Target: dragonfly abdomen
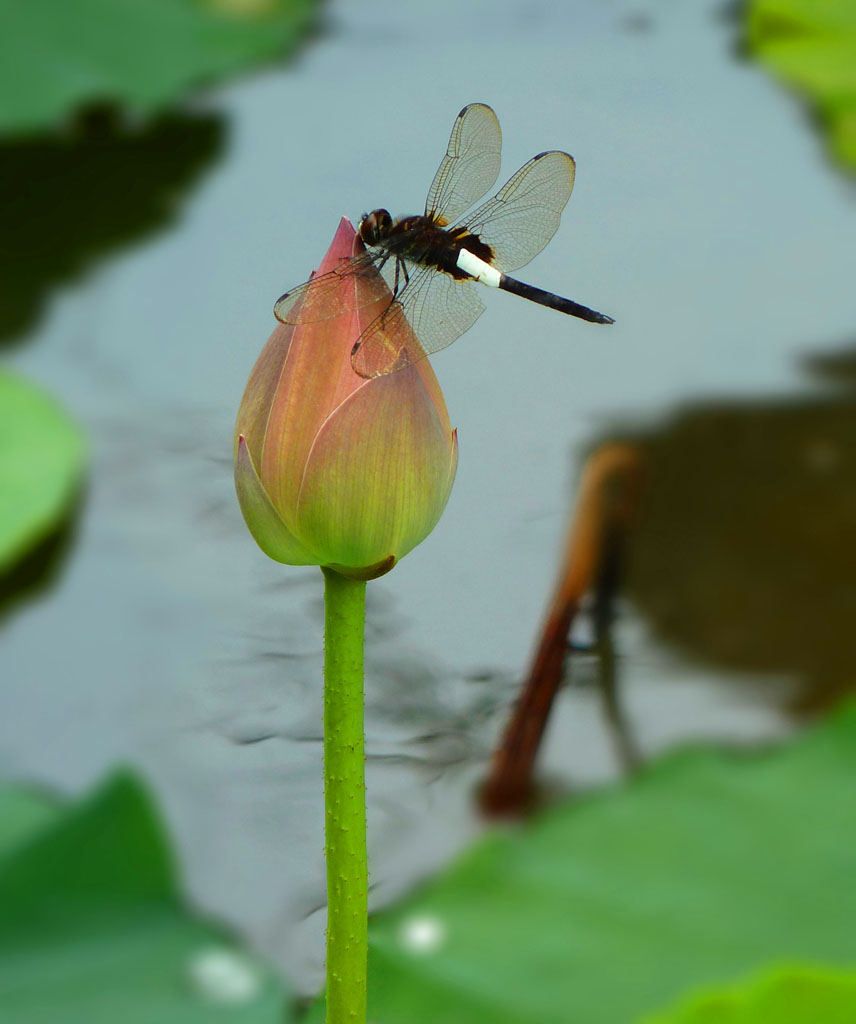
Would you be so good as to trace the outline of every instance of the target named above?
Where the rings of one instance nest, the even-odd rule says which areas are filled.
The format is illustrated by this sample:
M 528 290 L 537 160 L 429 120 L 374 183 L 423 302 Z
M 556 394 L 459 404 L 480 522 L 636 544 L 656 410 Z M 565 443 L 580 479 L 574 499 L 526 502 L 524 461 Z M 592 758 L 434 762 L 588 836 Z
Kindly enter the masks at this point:
M 463 251 L 471 253 L 484 263 L 492 264 L 493 256 L 493 249 L 474 235 L 464 231 L 455 236 L 450 232 L 451 237 L 447 238 L 441 257 L 439 269 L 443 270 L 459 280 L 465 280 L 473 276 L 469 270 L 465 269 L 460 258 Z

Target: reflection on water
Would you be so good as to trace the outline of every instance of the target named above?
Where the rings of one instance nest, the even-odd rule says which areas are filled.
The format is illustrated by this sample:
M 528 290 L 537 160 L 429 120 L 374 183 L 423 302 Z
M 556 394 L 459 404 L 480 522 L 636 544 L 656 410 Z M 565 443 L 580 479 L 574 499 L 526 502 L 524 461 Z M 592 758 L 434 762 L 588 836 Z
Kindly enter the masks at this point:
M 724 669 L 793 674 L 798 683 L 800 705 L 819 708 L 856 685 L 856 651 L 851 636 L 856 616 L 856 401 L 853 394 L 856 359 L 852 355 L 814 361 L 816 368 L 846 384 L 842 392 L 792 400 L 709 404 L 680 412 L 665 428 L 640 440 L 648 467 L 648 487 L 629 551 L 628 586 L 635 604 L 654 624 L 662 639 Z
M 15 200 L 5 205 L 0 270 L 4 286 L 0 317 L 0 344 L 8 343 L 24 332 L 36 317 L 50 287 L 81 272 L 89 264 L 125 244 L 170 224 L 179 202 L 201 172 L 222 150 L 224 123 L 221 116 L 208 114 L 171 114 L 141 125 L 125 123 L 108 110 L 95 110 L 83 117 L 65 136 L 1 141 L 0 146 L 0 194 Z

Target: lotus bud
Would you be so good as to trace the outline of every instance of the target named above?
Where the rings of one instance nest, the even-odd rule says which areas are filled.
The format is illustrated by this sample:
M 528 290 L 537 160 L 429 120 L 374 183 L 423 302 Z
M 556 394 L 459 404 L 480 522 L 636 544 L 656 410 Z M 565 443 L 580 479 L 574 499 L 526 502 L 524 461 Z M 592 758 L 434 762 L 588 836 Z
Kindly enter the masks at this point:
M 351 369 L 351 350 L 362 331 L 388 304 L 392 297 L 380 274 L 343 277 L 342 289 L 361 290 L 357 306 L 366 298 L 367 304 L 331 319 L 295 325 L 281 323 L 270 336 L 250 376 L 237 417 L 235 437 L 235 484 L 243 516 L 254 539 L 268 556 L 285 564 L 326 566 L 354 579 L 369 580 L 383 574 L 431 533 L 447 503 L 457 467 L 457 442 L 439 385 L 427 358 L 388 375 L 365 380 Z M 365 249 L 349 221 L 343 219 L 317 274 L 324 274 Z M 419 344 L 406 324 L 407 338 L 393 339 L 396 345 L 415 347 Z

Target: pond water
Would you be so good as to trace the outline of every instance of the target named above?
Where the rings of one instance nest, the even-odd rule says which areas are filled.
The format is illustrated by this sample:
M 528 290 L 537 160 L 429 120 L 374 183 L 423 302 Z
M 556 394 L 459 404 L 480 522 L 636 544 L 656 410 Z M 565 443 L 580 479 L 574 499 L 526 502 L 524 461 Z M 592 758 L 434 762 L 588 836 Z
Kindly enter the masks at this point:
M 445 516 L 430 538 L 369 591 L 368 662 L 369 821 L 375 906 L 448 859 L 478 829 L 469 801 L 535 644 L 584 452 L 600 437 L 668 434 L 681 409 L 728 406 L 757 413 L 795 406 L 822 411 L 797 432 L 824 465 L 836 465 L 839 438 L 826 413 L 834 397 L 841 424 L 852 404 L 840 387 L 806 371 L 804 360 L 843 348 L 856 324 L 852 257 L 856 212 L 848 187 L 828 165 L 799 105 L 757 68 L 734 57 L 738 29 L 721 5 L 656 2 L 436 2 L 428 9 L 380 0 L 352 5 L 341 0 L 326 7 L 325 30 L 290 64 L 218 89 L 162 126 L 125 128 L 126 141 L 86 157 L 34 153 L 23 203 L 47 213 L 22 242 L 20 305 L 8 326 L 10 363 L 55 393 L 86 426 L 92 447 L 89 487 L 61 571 L 48 591 L 12 610 L 3 626 L 3 772 L 77 792 L 118 761 L 135 764 L 154 787 L 171 824 L 193 899 L 248 934 L 308 993 L 320 984 L 324 903 L 320 744 L 321 581 L 318 571 L 276 566 L 257 551 L 240 518 L 231 480 L 231 432 L 246 377 L 272 327 L 272 301 L 319 264 L 343 212 L 355 221 L 366 208 L 418 213 L 455 115 L 467 101 L 490 102 L 504 127 L 504 175 L 544 148 L 567 148 L 578 160 L 576 188 L 555 240 L 521 277 L 614 315 L 615 327 L 593 328 L 497 293 L 470 334 L 433 360 L 461 444 L 458 478 Z M 699 736 L 753 739 L 778 735 L 792 726 L 786 705 L 793 679 L 810 671 L 800 659 L 727 656 L 669 615 L 640 581 L 620 613 L 615 639 L 629 718 L 644 752 Z M 560 695 L 541 761 L 543 773 L 576 787 L 613 778 L 619 769 L 592 690 L 580 685 Z M 671 544 L 693 524 L 680 517 L 667 529 L 649 531 L 690 606 L 698 544 Z M 709 491 L 736 488 L 714 419 Z M 794 496 L 771 485 L 757 494 L 756 520 L 780 515 Z M 756 434 L 751 415 L 742 432 L 722 431 L 729 445 L 749 445 Z M 812 602 L 824 579 L 812 577 L 793 600 Z M 66 203 L 57 192 L 58 167 L 71 185 Z M 101 179 L 94 191 L 85 168 L 97 165 Z M 687 468 L 686 491 L 700 486 Z

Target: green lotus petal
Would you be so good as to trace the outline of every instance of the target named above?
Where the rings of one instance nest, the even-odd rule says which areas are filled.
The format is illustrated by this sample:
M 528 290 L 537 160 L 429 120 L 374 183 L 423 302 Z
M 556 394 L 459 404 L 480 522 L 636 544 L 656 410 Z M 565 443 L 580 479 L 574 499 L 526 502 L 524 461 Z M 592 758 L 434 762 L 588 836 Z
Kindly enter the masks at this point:
M 447 503 L 455 473 L 449 470 L 456 457 L 456 442 L 424 387 L 416 370 L 411 368 L 371 381 L 354 392 L 332 413 L 320 431 L 310 452 L 300 491 L 297 514 L 302 537 L 329 563 L 355 567 L 375 565 L 392 555 L 399 560 L 429 535 Z
M 235 461 L 235 484 L 241 510 L 248 528 L 262 551 L 274 560 L 290 565 L 319 565 L 319 560 L 301 544 L 288 529 L 275 509 L 263 487 L 253 464 L 245 439 L 241 434 L 238 439 Z

